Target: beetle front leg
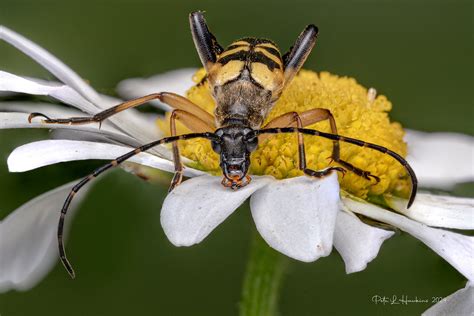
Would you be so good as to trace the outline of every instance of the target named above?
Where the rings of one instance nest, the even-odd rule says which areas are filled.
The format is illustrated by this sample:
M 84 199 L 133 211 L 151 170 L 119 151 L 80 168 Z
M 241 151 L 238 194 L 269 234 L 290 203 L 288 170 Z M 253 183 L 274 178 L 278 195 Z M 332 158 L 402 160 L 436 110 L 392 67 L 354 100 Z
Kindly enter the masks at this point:
M 170 119 L 170 130 L 171 136 L 177 136 L 176 124 L 176 120 L 180 120 L 183 124 L 194 132 L 208 132 L 213 131 L 214 128 L 207 123 L 202 120 L 198 117 L 186 111 L 177 109 L 172 112 Z M 183 178 L 183 170 L 184 170 L 177 142 L 173 142 L 172 145 L 174 166 L 175 168 L 175 172 L 168 192 L 170 192 L 178 185 L 182 182 Z

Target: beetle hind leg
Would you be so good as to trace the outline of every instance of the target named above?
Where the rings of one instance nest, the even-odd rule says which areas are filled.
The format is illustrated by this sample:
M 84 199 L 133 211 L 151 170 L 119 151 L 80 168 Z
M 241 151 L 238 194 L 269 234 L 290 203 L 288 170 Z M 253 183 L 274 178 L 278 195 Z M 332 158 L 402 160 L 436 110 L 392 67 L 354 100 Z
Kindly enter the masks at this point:
M 318 170 L 318 171 L 306 168 L 303 170 L 304 174 L 308 176 L 317 178 L 321 178 L 325 177 L 329 175 L 334 171 L 339 172 L 344 176 L 346 172 L 346 171 L 344 168 L 340 167 L 330 167 L 322 170 Z
M 317 108 L 299 113 L 295 112 L 289 112 L 278 117 L 269 122 L 264 128 L 283 127 L 288 127 L 292 126 L 301 128 L 321 121 L 328 120 L 333 134 L 337 134 L 337 129 L 334 117 L 329 110 L 321 108 Z M 374 175 L 370 172 L 356 167 L 340 158 L 340 142 L 337 140 L 333 140 L 333 150 L 330 159 L 343 167 L 331 167 L 333 170 L 341 172 L 350 171 L 368 180 L 375 180 L 375 184 L 379 182 L 380 178 Z M 320 177 L 329 174 L 331 170 L 326 169 L 318 172 L 310 169 L 306 169 L 305 153 L 303 140 L 303 136 L 298 132 L 299 169 L 309 176 Z M 262 135 L 258 137 L 260 142 L 270 135 Z
M 354 166 L 351 164 L 343 160 L 339 159 L 340 160 L 333 160 L 335 161 L 339 164 L 343 166 L 348 170 L 365 179 L 371 181 L 372 179 L 375 181 L 375 185 L 381 181 L 380 177 L 373 175 L 371 172 L 363 170 Z

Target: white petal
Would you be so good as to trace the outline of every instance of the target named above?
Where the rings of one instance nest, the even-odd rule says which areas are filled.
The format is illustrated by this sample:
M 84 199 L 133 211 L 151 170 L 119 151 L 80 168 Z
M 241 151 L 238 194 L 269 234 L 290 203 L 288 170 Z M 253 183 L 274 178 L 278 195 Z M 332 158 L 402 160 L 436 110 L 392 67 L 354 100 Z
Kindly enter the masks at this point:
M 134 149 L 133 148 L 120 146 L 111 144 L 80 141 L 62 140 L 45 140 L 27 144 L 16 148 L 10 155 L 7 161 L 10 172 L 22 172 L 57 163 L 62 162 L 93 159 L 99 159 L 112 160 Z M 140 153 L 127 161 L 171 172 L 175 170 L 172 162 L 148 153 Z M 204 173 L 195 169 L 186 167 L 183 173 L 187 176 L 194 176 L 203 174 Z
M 460 229 L 474 229 L 474 199 L 468 198 L 464 198 L 418 193 L 412 206 L 408 209 L 406 208 L 407 204 L 407 200 L 395 197 L 391 197 L 386 198 L 387 203 L 394 209 L 407 216 L 420 222 L 431 226 Z
M 0 97 L 4 97 L 13 96 L 17 93 L 6 91 L 0 91 Z
M 350 198 L 343 198 L 344 204 L 352 211 L 389 224 L 397 227 L 405 231 L 420 240 L 448 262 L 461 273 L 470 280 L 474 280 L 474 237 L 467 236 L 436 228 L 432 228 L 403 216 L 368 203 L 356 201 Z
M 461 316 L 474 315 L 474 288 L 472 283 L 468 282 L 465 288 L 459 290 L 449 296 L 446 297 L 423 313 L 422 316 L 446 316 L 457 315 Z
M 354 215 L 341 211 L 338 215 L 336 223 L 336 227 L 334 235 L 334 245 L 337 250 L 345 262 L 346 270 L 347 274 L 362 271 L 367 267 L 367 263 L 371 262 L 376 257 L 383 242 L 394 234 L 394 232 L 373 227 L 365 224 Z
M 103 142 L 117 142 L 126 145 L 135 147 L 140 145 L 136 140 L 117 130 L 108 124 L 103 124 L 100 129 L 99 129 L 97 124 L 87 125 L 77 125 L 55 124 L 47 124 L 38 122 L 38 120 L 33 120 L 31 124 L 28 121 L 28 114 L 24 113 L 4 113 L 0 112 L 0 129 L 27 128 L 42 128 L 62 130 L 67 130 L 72 133 L 80 134 L 87 137 L 89 139 L 99 139 Z M 64 139 L 65 134 L 60 137 L 56 137 L 56 139 Z
M 322 179 L 313 179 L 305 176 L 277 181 L 273 181 L 268 185 L 252 195 L 250 204 L 252 213 L 257 229 L 266 242 L 273 248 L 290 257 L 305 262 L 316 261 L 319 257 L 329 255 L 332 249 L 335 224 L 337 215 L 340 208 L 339 185 L 336 173 Z
M 436 188 L 449 189 L 453 187 L 456 183 L 474 181 L 474 137 L 466 135 L 453 133 L 427 133 L 410 130 L 407 130 L 405 137 L 409 151 L 407 159 L 414 169 L 419 180 L 421 186 Z
M 103 109 L 108 106 L 108 102 L 104 99 L 73 71 L 63 63 L 44 49 L 17 33 L 3 26 L 0 26 L 0 38 L 11 44 L 32 58 L 39 63 L 67 85 L 62 89 L 58 89 L 46 94 L 82 109 L 79 103 L 71 99 L 71 94 L 75 93 L 75 98 L 80 97 L 86 102 L 91 101 L 92 108 L 82 110 L 94 115 L 97 111 L 93 108 L 98 108 Z M 139 125 L 131 128 L 127 120 L 120 118 L 120 114 L 110 119 L 111 122 L 115 123 L 117 127 L 121 127 L 137 140 L 142 143 L 145 143 L 155 139 L 160 136 L 153 133 L 157 130 L 151 129 L 149 124 Z M 151 151 L 167 158 L 166 153 L 159 148 Z M 25 91 L 25 93 L 34 93 Z M 30 85 L 26 87 L 32 88 Z M 86 107 L 83 103 L 82 107 Z M 16 87 L 21 90 L 21 87 Z
M 36 95 L 45 95 L 50 96 L 65 103 L 73 106 L 89 114 L 95 114 L 99 108 L 94 104 L 90 102 L 70 87 L 66 85 L 62 85 L 54 82 L 47 82 L 36 79 L 28 78 L 24 78 L 4 71 L 0 71 L 0 91 L 11 91 Z
M 197 70 L 193 68 L 186 68 L 167 72 L 147 78 L 134 78 L 123 80 L 118 84 L 117 88 L 118 94 L 125 99 L 129 99 L 138 97 L 153 93 L 162 92 L 173 92 L 183 96 L 186 96 L 186 91 L 194 85 L 192 77 Z M 164 110 L 169 111 L 170 107 L 158 101 L 154 101 L 153 103 Z
M 273 180 L 269 177 L 254 177 L 250 184 L 238 190 L 234 191 L 228 188 L 224 188 L 219 177 L 204 175 L 185 181 L 174 189 L 166 198 L 163 204 L 161 212 L 161 224 L 169 240 L 176 246 L 190 246 L 200 242 L 211 233 L 211 231 L 221 223 L 253 193 Z
M 55 104 L 40 102 L 20 101 L 19 102 L 13 101 L 7 101 L 3 102 L 0 102 L 0 112 L 13 112 L 28 113 L 37 112 L 45 114 L 51 117 L 61 117 L 80 116 L 84 116 L 84 112 L 76 110 L 72 108 L 59 105 Z
M 35 78 L 25 78 L 6 72 L 0 71 L 0 90 L 12 91 L 36 95 L 45 95 L 50 96 L 60 101 L 73 106 L 89 114 L 95 114 L 103 110 L 119 104 L 123 102 L 122 100 L 103 95 L 101 95 L 100 103 L 91 103 L 80 95 L 70 87 L 54 82 L 45 81 Z M 153 120 L 149 120 L 147 115 L 141 113 L 134 109 L 128 109 L 127 111 L 117 114 L 106 120 L 103 124 L 113 123 L 117 129 L 121 129 L 129 135 L 144 143 L 154 140 L 162 135 L 158 128 Z M 24 110 L 28 112 L 38 112 L 46 114 L 39 109 L 46 106 L 40 106 L 36 107 L 36 103 L 32 103 L 32 107 Z M 54 118 L 58 117 L 62 118 L 72 116 L 63 111 L 57 115 L 50 114 Z M 75 114 L 77 116 L 85 116 L 79 112 L 79 115 Z
M 19 34 L 5 27 L 0 25 L 0 38 L 12 45 L 27 55 L 40 64 L 63 82 L 74 89 L 86 99 L 92 102 L 97 102 L 101 99 L 96 92 L 82 79 L 71 69 L 50 53 L 41 47 Z
M 56 235 L 60 211 L 65 200 L 75 181 L 39 196 L 23 205 L 17 209 L 0 222 L 0 293 L 13 289 L 18 290 L 27 290 L 34 286 L 53 268 L 59 256 Z M 76 196 L 71 205 L 66 220 L 65 233 L 67 234 L 68 228 L 78 204 L 87 191 L 87 186 Z
M 91 103 L 85 99 L 70 87 L 37 79 L 29 79 L 20 77 L 6 72 L 0 71 L 0 90 L 7 90 L 30 94 L 47 95 L 55 98 L 65 103 L 73 106 L 89 114 L 95 114 L 102 110 L 121 103 L 121 101 L 117 99 L 109 97 L 101 96 L 101 102 L 95 104 Z M 154 123 L 144 118 L 144 115 L 133 109 L 129 109 L 126 111 L 115 115 L 108 119 L 106 124 L 113 123 L 116 129 L 122 130 L 123 132 L 132 137 L 137 141 L 142 144 L 150 142 L 162 137 L 162 134 Z M 165 158 L 171 159 L 169 151 L 165 150 L 160 146 L 149 151 Z
M 123 131 L 137 140 L 140 144 L 145 144 L 163 137 L 163 134 L 156 124 L 156 121 L 150 120 L 146 114 L 142 113 L 135 109 L 129 109 L 125 111 L 114 115 L 107 120 L 113 123 L 115 127 Z M 103 95 L 101 95 L 102 99 L 102 106 L 106 109 L 124 102 L 122 100 Z M 173 159 L 170 151 L 163 147 L 159 146 L 151 149 L 149 152 L 156 154 L 162 158 Z
M 34 118 L 30 124 L 28 121 L 29 113 L 5 112 L 0 112 L 0 129 L 25 128 L 36 128 L 59 129 L 65 129 L 82 130 L 86 131 L 104 133 L 108 132 L 113 133 L 120 135 L 124 137 L 128 137 L 128 136 L 114 128 L 104 122 L 99 128 L 98 124 L 71 125 L 67 124 L 50 124 L 41 122 L 42 118 Z
M 25 113 L 39 112 L 53 118 L 64 118 L 76 116 L 84 116 L 84 112 L 68 107 L 56 104 L 37 102 L 22 102 L 9 101 L 5 102 L 0 102 L 0 129 L 11 128 L 38 128 L 61 129 L 83 130 L 101 132 L 112 132 L 130 138 L 123 132 L 116 128 L 107 119 L 100 124 L 100 130 L 98 123 L 79 125 L 59 124 L 47 124 L 41 123 L 42 118 L 37 118 L 33 119 L 32 123 L 28 123 L 28 117 Z M 13 112 L 19 112 L 20 114 Z

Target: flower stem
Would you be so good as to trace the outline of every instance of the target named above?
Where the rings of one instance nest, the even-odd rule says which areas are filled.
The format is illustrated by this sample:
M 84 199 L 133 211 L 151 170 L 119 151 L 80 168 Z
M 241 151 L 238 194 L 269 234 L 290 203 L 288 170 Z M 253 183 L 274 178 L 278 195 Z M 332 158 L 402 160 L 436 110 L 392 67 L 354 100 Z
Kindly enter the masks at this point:
M 288 264 L 288 259 L 268 246 L 263 240 L 258 233 L 254 232 L 254 235 L 250 252 L 250 256 L 247 265 L 244 281 L 240 306 L 240 316 L 272 316 L 277 314 L 277 309 L 278 299 L 284 272 Z

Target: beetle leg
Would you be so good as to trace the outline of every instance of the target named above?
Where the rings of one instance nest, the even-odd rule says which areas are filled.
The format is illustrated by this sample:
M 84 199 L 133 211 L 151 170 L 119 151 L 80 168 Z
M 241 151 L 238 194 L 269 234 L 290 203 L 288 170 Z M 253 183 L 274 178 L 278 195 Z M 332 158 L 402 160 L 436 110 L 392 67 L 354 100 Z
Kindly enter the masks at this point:
M 186 98 L 174 93 L 164 92 L 152 94 L 127 101 L 107 109 L 89 117 L 77 117 L 52 119 L 45 115 L 40 113 L 31 113 L 28 118 L 30 124 L 34 117 L 41 117 L 45 118 L 44 123 L 53 124 L 66 124 L 75 125 L 92 123 L 96 122 L 100 124 L 101 122 L 110 117 L 125 110 L 139 106 L 154 100 L 159 100 L 173 108 L 186 111 L 203 121 L 210 126 L 215 126 L 214 117 L 210 114 Z
M 275 128 L 271 128 L 256 130 L 253 132 L 258 136 L 264 134 L 296 133 L 297 132 L 306 135 L 318 136 L 326 139 L 335 140 L 355 145 L 361 147 L 369 148 L 392 157 L 404 167 L 411 179 L 412 187 L 408 203 L 408 209 L 413 204 L 417 191 L 418 181 L 415 172 L 408 162 L 401 156 L 395 152 L 385 147 L 372 143 L 367 142 L 357 139 L 339 135 L 337 134 L 322 132 L 318 130 L 295 127 L 277 127 Z
M 333 134 L 337 134 L 337 127 L 333 116 L 329 110 L 321 108 L 315 108 L 298 114 L 297 112 L 289 112 L 278 117 L 269 122 L 264 128 L 283 127 L 299 127 L 299 128 L 310 125 L 325 120 L 329 120 L 331 131 Z M 330 158 L 348 170 L 368 180 L 374 179 L 377 184 L 380 180 L 380 178 L 374 175 L 369 172 L 356 167 L 340 158 L 340 144 L 338 140 L 333 140 L 333 151 Z M 300 166 L 300 170 L 302 164 L 305 164 L 304 144 L 302 139 L 302 135 L 298 133 L 299 134 L 298 139 Z M 263 141 L 265 138 L 271 136 L 268 134 L 259 136 L 259 142 Z
M 163 92 L 149 95 L 128 101 L 100 112 L 93 116 L 89 117 L 76 117 L 56 119 L 52 119 L 45 115 L 40 113 L 31 113 L 28 119 L 30 123 L 34 117 L 41 117 L 45 118 L 44 123 L 55 124 L 85 124 L 93 122 L 101 122 L 110 117 L 125 110 L 141 105 L 153 100 L 158 100 L 176 109 L 172 113 L 170 123 L 171 136 L 176 136 L 176 132 L 175 119 L 180 120 L 183 124 L 194 132 L 212 132 L 215 128 L 213 116 L 186 98 L 173 93 Z M 175 186 L 181 183 L 183 176 L 183 168 L 180 157 L 177 142 L 172 143 L 175 166 L 175 173 L 169 190 L 171 191 Z
M 183 124 L 194 132 L 209 132 L 213 131 L 214 127 L 208 124 L 196 116 L 190 113 L 183 110 L 175 109 L 172 113 L 170 119 L 170 130 L 171 136 L 177 136 L 176 125 L 176 120 L 180 120 Z M 168 192 L 170 192 L 178 185 L 182 182 L 183 176 L 183 165 L 180 157 L 179 148 L 177 142 L 173 142 L 172 144 L 175 172 Z
M 203 138 L 213 140 L 217 137 L 214 133 L 193 133 L 163 138 L 149 143 L 136 148 L 100 167 L 96 169 L 90 174 L 77 183 L 71 190 L 66 199 L 61 210 L 60 216 L 58 224 L 57 235 L 58 245 L 60 258 L 63 264 L 72 278 L 76 277 L 74 271 L 70 263 L 67 259 L 63 240 L 63 231 L 65 220 L 69 206 L 74 197 L 83 186 L 109 169 L 116 167 L 130 158 L 157 146 L 169 143 L 173 143 L 180 140 L 184 140 L 196 138 Z
M 360 169 L 349 163 L 345 161 L 340 158 L 340 144 L 338 140 L 333 140 L 333 150 L 332 154 L 330 158 L 342 166 L 346 169 L 368 180 L 374 179 L 377 184 L 380 180 L 380 178 L 376 176 L 371 174 L 371 172 Z M 317 108 L 303 113 L 301 114 L 307 113 L 308 122 L 311 116 L 313 120 L 318 119 L 318 121 L 329 120 L 331 131 L 332 134 L 337 134 L 337 128 L 335 120 L 332 114 L 328 109 Z M 308 114 L 307 112 L 312 112 Z

